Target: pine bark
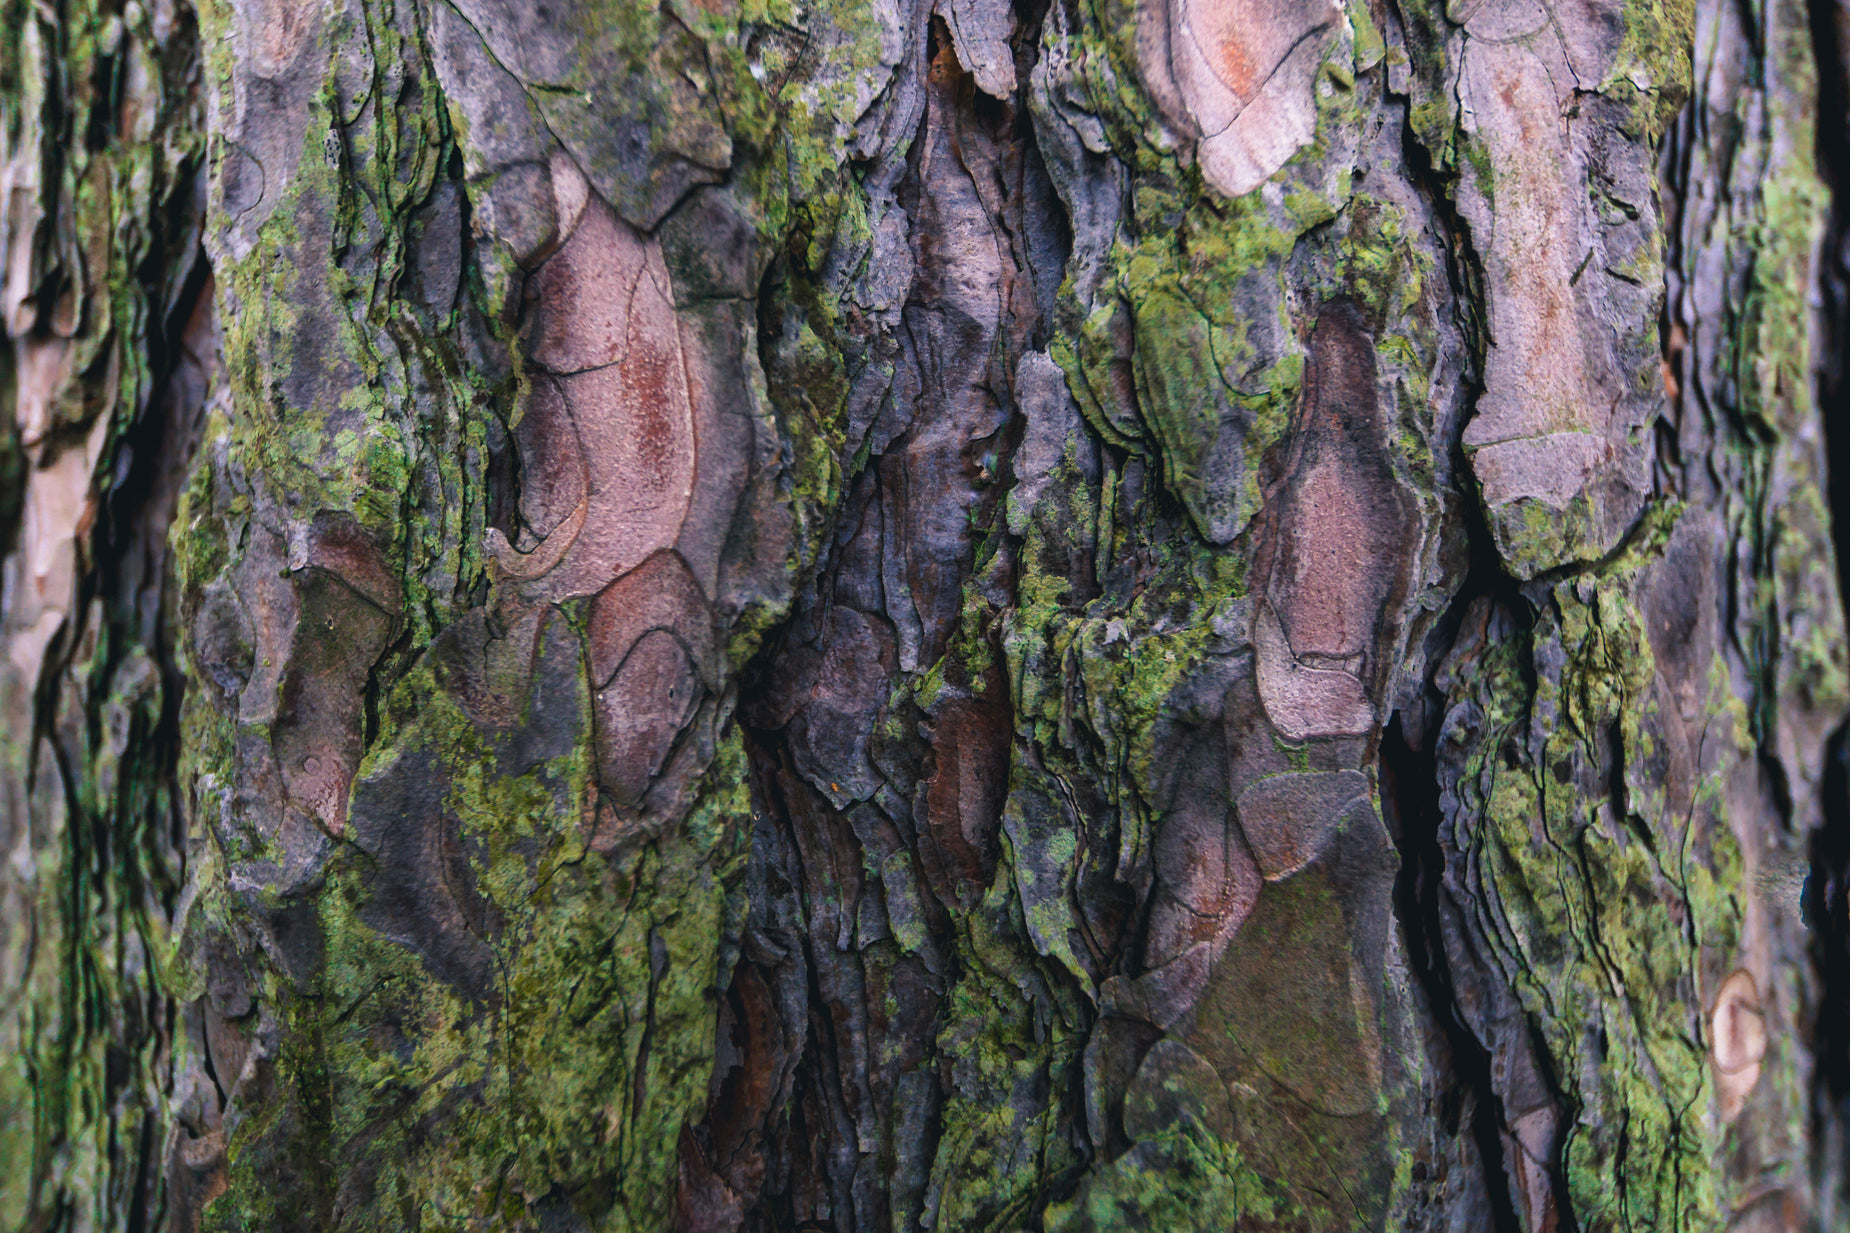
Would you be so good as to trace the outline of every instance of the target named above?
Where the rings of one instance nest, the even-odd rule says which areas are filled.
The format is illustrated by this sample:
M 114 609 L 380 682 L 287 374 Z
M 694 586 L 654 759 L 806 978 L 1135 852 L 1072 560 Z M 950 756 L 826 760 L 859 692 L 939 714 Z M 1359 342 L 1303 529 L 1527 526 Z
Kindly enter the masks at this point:
M 11 406 L 0 447 L 0 1229 L 9 1230 L 1522 1230 L 1838 1229 L 1850 1090 L 1850 697 L 1831 457 L 1846 458 L 1847 20 L 1832 0 L 1463 0 L 699 0 L 550 6 L 534 0 L 7 0 L 0 15 L 0 366 Z

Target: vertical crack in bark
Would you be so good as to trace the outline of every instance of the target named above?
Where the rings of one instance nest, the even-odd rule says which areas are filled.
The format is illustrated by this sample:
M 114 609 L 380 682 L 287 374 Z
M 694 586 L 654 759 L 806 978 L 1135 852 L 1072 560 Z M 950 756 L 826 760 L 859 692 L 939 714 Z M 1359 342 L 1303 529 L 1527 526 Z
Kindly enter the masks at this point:
M 1381 751 L 1382 799 L 1401 850 L 1402 865 L 1396 886 L 1395 904 L 1411 965 L 1424 993 L 1427 1007 L 1446 1044 L 1441 1062 L 1448 1072 L 1450 1129 L 1468 1118 L 1468 1134 L 1478 1153 L 1494 1225 L 1485 1233 L 1521 1233 L 1522 1226 L 1504 1162 L 1502 1105 L 1492 1082 L 1490 1053 L 1460 1018 L 1445 945 L 1440 903 L 1446 857 L 1439 838 L 1442 824 L 1435 757 L 1430 745 L 1416 750 L 1407 742 L 1402 715 L 1396 715 L 1383 735 Z
M 99 590 L 106 597 L 116 635 L 124 646 L 138 646 L 153 658 L 160 681 L 160 706 L 154 729 L 136 736 L 133 747 L 150 758 L 144 778 L 156 801 L 166 795 L 166 818 L 150 817 L 144 822 L 154 834 L 165 821 L 172 859 L 169 868 L 148 870 L 154 885 L 128 888 L 158 900 L 169 921 L 175 917 L 185 878 L 186 841 L 179 768 L 183 745 L 179 711 L 186 680 L 176 659 L 181 633 L 169 619 L 177 610 L 174 575 L 168 559 L 168 539 L 181 489 L 190 471 L 202 436 L 208 391 L 217 362 L 217 327 L 212 270 L 204 252 L 195 248 L 161 334 L 150 350 L 156 377 L 151 413 L 136 423 L 124 444 L 130 465 L 111 498 L 113 552 L 100 552 Z M 149 1116 L 141 1124 L 135 1168 L 135 1196 L 129 1209 L 130 1229 L 140 1229 L 163 1205 L 157 1200 L 170 1128 L 165 1117 Z M 177 1009 L 169 1000 L 146 1028 L 157 1035 L 172 1031 Z M 143 870 L 143 862 L 124 858 L 118 867 L 131 874 Z
M 1809 1032 L 1817 1063 L 1812 1133 L 1821 1227 L 1832 1227 L 1850 1200 L 1850 718 L 1830 738 L 1822 783 L 1823 824 L 1812 838 L 1811 868 L 1805 891 L 1806 919 L 1812 930 L 1812 956 L 1820 982 Z M 1811 41 L 1818 72 L 1817 158 L 1832 200 L 1821 247 L 1817 401 L 1826 439 L 1832 538 L 1835 544 L 1839 594 L 1850 601 L 1850 37 L 1850 13 L 1839 0 L 1808 0 Z
M 1813 1147 L 1821 1212 L 1829 1217 L 1850 1201 L 1850 1032 L 1850 724 L 1839 728 L 1830 742 L 1823 780 L 1824 824 L 1813 838 L 1811 875 L 1806 886 L 1807 918 L 1814 932 L 1813 961 L 1817 965 L 1820 985 L 1810 1033 L 1818 1067 L 1812 1123 Z
M 1437 745 L 1446 719 L 1446 700 L 1432 681 L 1472 609 L 1487 602 L 1526 625 L 1530 604 L 1503 562 L 1477 493 L 1472 490 L 1470 465 L 1460 435 L 1444 445 L 1450 452 L 1468 562 L 1464 579 L 1428 640 L 1427 672 L 1419 715 L 1397 712 L 1384 730 L 1378 764 L 1383 805 L 1402 853 L 1394 905 L 1410 963 L 1424 995 L 1427 1011 L 1444 1040 L 1443 1057 L 1436 1058 L 1475 1152 L 1494 1233 L 1515 1233 L 1525 1227 L 1519 1198 L 1512 1185 L 1517 1162 L 1506 1158 L 1513 1145 L 1508 1115 L 1493 1079 L 1493 1055 L 1462 1015 L 1448 951 L 1444 902 L 1447 865 L 1456 856 L 1444 847 Z M 1461 428 L 1471 420 L 1483 387 L 1486 317 L 1483 264 L 1473 241 L 1470 223 L 1460 214 L 1449 181 L 1411 125 L 1411 97 L 1389 93 L 1401 114 L 1401 141 L 1405 170 L 1444 231 L 1445 271 L 1461 317 L 1459 324 L 1471 354 Z M 1409 28 L 1401 4 L 1390 0 L 1389 10 L 1403 31 Z
M 1013 550 L 1000 528 L 1022 419 L 1011 388 L 1021 353 L 1049 330 L 1033 260 L 1067 244 L 1062 221 L 1028 214 L 1049 204 L 1020 93 L 1000 101 L 976 87 L 941 16 L 923 25 L 917 80 L 896 80 L 885 99 L 915 121 L 903 152 L 889 148 L 858 168 L 882 220 L 874 242 L 886 287 L 849 287 L 865 300 L 842 321 L 825 307 L 843 277 L 831 256 L 818 267 L 803 217 L 756 296 L 760 361 L 783 416 L 819 396 L 812 338 L 842 353 L 850 425 L 839 495 L 789 617 L 770 630 L 743 680 L 737 718 L 753 766 L 755 831 L 746 879 L 751 904 L 721 1016 L 707 1115 L 684 1153 L 680 1207 L 684 1228 L 915 1228 L 933 1218 L 947 1082 L 961 1060 L 941 1047 L 950 992 L 966 975 L 959 924 L 992 888 L 1013 719 L 996 623 L 1012 592 Z M 1013 15 L 1016 73 L 1024 79 L 1034 56 L 1015 40 L 1039 21 L 1035 5 Z
M 211 266 L 196 242 L 199 217 L 178 212 L 155 229 L 155 242 L 139 274 L 150 310 L 145 334 L 137 341 L 148 369 L 147 394 L 140 406 L 103 412 L 124 415 L 108 469 L 94 476 L 100 507 L 81 558 L 90 568 L 77 579 L 76 601 L 41 671 L 29 747 L 53 760 L 64 789 L 67 882 L 59 897 L 71 932 L 64 1013 L 64 1049 L 79 1056 L 94 1046 L 83 1037 L 103 1031 L 100 1101 L 112 1125 L 110 1156 L 98 1178 L 132 1229 L 142 1229 L 166 1204 L 169 1098 L 176 1082 L 178 1016 L 172 993 L 142 971 L 95 972 L 125 930 L 144 934 L 151 924 L 132 915 L 153 908 L 164 924 L 176 914 L 185 875 L 185 827 L 177 774 L 182 745 L 179 715 L 182 691 L 168 534 L 199 440 L 218 354 Z M 37 1125 L 42 1151 L 71 1151 L 65 1136 L 80 1128 L 46 1116 Z M 40 1071 L 41 1099 L 53 1108 L 76 1093 L 54 1093 L 69 1078 Z M 21 1172 L 9 1184 L 21 1184 L 41 1159 L 8 1162 Z M 101 1193 L 68 1196 L 81 1204 L 104 1199 Z M 191 206 L 195 195 L 183 186 L 176 195 Z

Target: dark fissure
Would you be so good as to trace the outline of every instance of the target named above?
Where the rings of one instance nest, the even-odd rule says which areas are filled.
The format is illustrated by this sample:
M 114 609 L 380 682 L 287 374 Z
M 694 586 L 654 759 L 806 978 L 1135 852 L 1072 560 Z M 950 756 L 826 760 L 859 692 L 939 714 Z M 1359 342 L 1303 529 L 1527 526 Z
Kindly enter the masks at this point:
M 1819 1062 L 1813 1125 L 1815 1159 L 1828 1196 L 1826 1211 L 1850 1210 L 1850 720 L 1834 731 L 1827 746 L 1822 788 L 1822 825 L 1814 835 L 1805 898 L 1820 986 L 1809 1032 Z M 1820 243 L 1817 384 L 1819 413 L 1828 450 L 1831 526 L 1836 544 L 1850 543 L 1850 52 L 1842 7 L 1820 0 L 1808 4 L 1811 40 L 1818 71 L 1817 157 L 1831 197 Z M 1837 553 L 1839 593 L 1850 598 L 1850 554 Z
M 360 7 L 19 4 L 0 54 L 0 389 L 0 1231 L 450 1228 L 524 1233 L 1225 1230 L 1547 1233 L 1834 1227 L 1850 1177 L 1850 561 L 1846 25 L 1831 0 L 1557 5 L 1541 29 L 1525 0 L 870 0 L 806 7 L 667 2 L 606 14 L 510 0 Z

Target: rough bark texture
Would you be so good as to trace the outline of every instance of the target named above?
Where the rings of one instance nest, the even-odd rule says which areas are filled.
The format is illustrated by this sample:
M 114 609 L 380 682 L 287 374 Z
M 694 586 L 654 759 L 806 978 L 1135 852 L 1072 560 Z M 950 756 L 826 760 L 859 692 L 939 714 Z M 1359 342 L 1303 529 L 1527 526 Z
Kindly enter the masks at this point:
M 13 409 L 0 440 L 0 1230 L 1044 1230 L 1771 1231 L 1841 1228 L 1850 1061 L 1850 690 L 1828 445 L 1848 458 L 1846 13 L 1822 0 L 853 0 L 207 0 L 0 0 L 0 366 Z

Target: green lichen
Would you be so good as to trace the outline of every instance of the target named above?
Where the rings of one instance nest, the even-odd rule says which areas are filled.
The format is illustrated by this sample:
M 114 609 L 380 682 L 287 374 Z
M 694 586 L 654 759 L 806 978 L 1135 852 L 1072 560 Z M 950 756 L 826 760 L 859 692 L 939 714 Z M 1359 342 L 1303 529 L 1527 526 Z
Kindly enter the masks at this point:
M 458 1220 L 537 1230 L 546 1205 L 564 1203 L 603 1229 L 656 1228 L 672 1206 L 677 1135 L 704 1107 L 718 972 L 713 943 L 743 856 L 738 822 L 748 811 L 738 737 L 725 740 L 692 817 L 614 862 L 587 849 L 583 829 L 592 755 L 588 735 L 565 754 L 513 772 L 498 738 L 468 718 L 425 664 L 405 676 L 389 703 L 386 729 L 358 773 L 359 797 L 421 755 L 435 758 L 447 786 L 439 825 L 453 826 L 468 857 L 469 878 L 497 925 L 481 939 L 493 950 L 494 988 L 462 993 L 432 969 L 432 958 L 369 921 L 371 861 L 355 848 L 338 855 L 316 900 L 327 961 L 312 992 L 294 1000 L 282 1068 L 296 1088 L 292 1111 L 246 1121 L 237 1132 L 231 1190 L 210 1208 L 213 1228 L 262 1227 L 274 1197 L 266 1175 L 276 1150 L 297 1151 L 303 1160 L 349 1160 L 345 1172 L 369 1177 L 369 1199 L 345 1217 L 358 1228 L 451 1228 Z M 588 687 L 580 680 L 575 697 L 580 733 L 590 730 Z M 424 1133 L 430 1118 L 442 1119 L 442 1135 Z
M 1464 768 L 1462 812 L 1482 831 L 1469 850 L 1486 906 L 1479 919 L 1506 956 L 1501 964 L 1547 1048 L 1572 1118 L 1561 1161 L 1575 1215 L 1584 1227 L 1719 1228 L 1721 1211 L 1714 1155 L 1720 1149 L 1708 1111 L 1710 1074 L 1700 1028 L 1703 956 L 1733 950 L 1741 923 L 1740 854 L 1715 796 L 1687 815 L 1650 787 L 1651 711 L 1656 662 L 1632 588 L 1676 516 L 1673 509 L 1612 565 L 1554 585 L 1525 638 L 1482 649 L 1465 690 L 1484 708 L 1484 722 Z M 1588 776 L 1626 785 L 1624 797 L 1591 795 L 1582 790 Z M 1525 662 L 1540 649 L 1560 669 L 1530 677 Z
M 1037 967 L 1037 961 L 1019 947 L 1024 927 L 1012 889 L 999 877 L 978 907 L 960 921 L 958 947 L 968 966 L 946 999 L 945 1024 L 937 1039 L 939 1053 L 950 1062 L 950 1090 L 944 1108 L 942 1133 L 934 1159 L 928 1213 L 936 1227 L 1001 1232 L 1032 1225 L 1032 1214 L 1045 1197 L 1047 1180 L 1074 1174 L 1082 1163 L 1064 1124 L 1068 1111 L 1049 1097 L 1048 1082 L 1061 1089 L 1077 1081 L 1083 1039 L 1076 1030 L 1083 1014 L 1070 989 L 1047 1007 L 1024 999 L 1019 974 Z
M 1129 6 L 1088 6 L 1067 50 L 1068 88 L 1092 108 L 1130 178 L 1129 207 L 1107 252 L 1098 292 L 1084 303 L 1072 278 L 1060 289 L 1059 327 L 1049 345 L 1092 432 L 1106 444 L 1097 495 L 1078 535 L 1080 500 L 1009 507 L 1009 528 L 1022 539 L 1017 608 L 1005 620 L 1003 644 L 1014 686 L 1018 750 L 1002 825 L 1007 839 L 996 879 L 1008 897 L 988 901 L 994 919 L 1014 918 L 1015 967 L 1043 974 L 1050 989 L 1093 989 L 1097 959 L 1079 903 L 1083 879 L 1147 867 L 1172 782 L 1178 732 L 1201 718 L 1177 714 L 1205 676 L 1227 669 L 1246 623 L 1254 521 L 1281 466 L 1306 377 L 1307 336 L 1325 304 L 1354 303 L 1376 343 L 1379 372 L 1394 398 L 1382 410 L 1397 469 L 1412 480 L 1432 474 L 1430 386 L 1441 344 L 1432 290 L 1440 256 L 1392 201 L 1351 191 L 1356 139 L 1381 105 L 1382 54 L 1338 44 L 1343 63 L 1317 83 L 1318 137 L 1261 190 L 1229 202 L 1178 156 L 1140 87 Z M 1047 1227 L 1242 1227 L 1307 1215 L 1283 1198 L 1303 1172 L 1300 1149 L 1263 1163 L 1242 1152 L 1263 1125 L 1241 1131 L 1241 1149 L 1198 1136 L 1092 1162 L 1072 1196 L 1047 1210 Z M 1080 603 L 1069 576 L 1042 564 L 1061 560 L 1053 545 L 1092 542 L 1096 597 Z M 1024 1138 L 974 1107 L 955 1116 L 960 1132 L 998 1152 Z M 1073 818 L 1072 800 L 1100 801 L 1103 818 Z M 1292 765 L 1308 771 L 1314 751 L 1304 744 L 1287 751 Z M 1269 1127 L 1280 1115 L 1268 1107 L 1254 1116 Z M 1396 1187 L 1394 1169 L 1383 1165 L 1381 1185 Z M 1157 482 L 1179 511 L 1149 491 Z M 1369 1104 L 1392 1104 L 1383 1090 Z
M 1246 1163 L 1237 1147 L 1219 1139 L 1192 1119 L 1186 1119 L 1146 1139 L 1089 1177 L 1076 1197 L 1048 1209 L 1045 1227 L 1052 1233 L 1087 1233 L 1138 1228 L 1197 1231 L 1204 1233 L 1281 1224 L 1291 1228 L 1300 1213 Z
M 383 924 L 373 856 L 354 842 L 338 845 L 311 900 L 325 958 L 300 988 L 260 979 L 259 999 L 283 1020 L 275 1095 L 233 1132 L 230 1188 L 207 1211 L 213 1228 L 274 1227 L 282 1216 L 270 1179 L 285 1160 L 310 1162 L 299 1199 L 360 1228 L 540 1228 L 566 1207 L 597 1229 L 658 1229 L 671 1218 L 680 1135 L 705 1109 L 727 907 L 740 873 L 749 807 L 742 743 L 725 730 L 684 815 L 611 851 L 586 846 L 595 809 L 587 681 L 574 680 L 577 745 L 535 765 L 510 764 L 506 736 L 480 724 L 448 687 L 428 648 L 489 590 L 482 560 L 489 430 L 518 421 L 522 384 L 520 349 L 501 313 L 514 272 L 491 248 L 464 273 L 487 338 L 465 339 L 458 310 L 424 309 L 402 294 L 423 210 L 469 140 L 432 78 L 382 90 L 415 61 L 395 12 L 362 10 L 376 81 L 369 107 L 343 114 L 332 82 L 314 97 L 300 165 L 248 255 L 221 270 L 234 414 L 222 430 L 233 464 L 268 510 L 352 512 L 399 574 L 405 599 L 403 636 L 378 667 L 382 706 L 354 787 L 354 808 L 396 776 L 430 776 L 443 830 L 461 850 L 461 883 L 428 898 L 472 903 L 479 919 L 449 922 L 458 947 L 492 951 L 493 987 L 460 989 L 446 971 L 448 940 L 406 937 Z M 870 241 L 864 196 L 843 167 L 852 80 L 793 84 L 787 105 L 772 106 L 752 15 L 666 9 L 575 13 L 589 25 L 575 79 L 589 93 L 641 76 L 646 87 L 611 103 L 620 116 L 644 115 L 662 148 L 721 140 L 736 196 L 770 250 L 792 254 L 771 300 L 792 328 L 746 362 L 764 427 L 789 443 L 785 464 L 766 475 L 795 521 L 782 579 L 747 597 L 727 637 L 732 669 L 752 655 L 819 551 L 842 486 L 844 366 L 838 269 Z M 222 794 L 236 781 L 235 732 L 213 709 L 188 712 L 199 751 L 189 768 L 201 786 Z M 195 551 L 185 584 L 192 593 L 226 572 L 245 549 L 223 510 L 188 514 L 223 549 Z M 598 134 L 581 132 L 563 124 L 594 182 L 611 182 L 619 209 L 645 207 L 652 188 L 597 157 Z M 485 373 L 464 358 L 485 342 L 506 349 L 509 373 Z M 210 914 L 236 917 L 222 882 L 204 882 Z M 861 50 L 880 33 L 858 9 L 839 18 L 860 30 Z M 330 166 L 321 144 L 339 120 L 341 158 Z M 550 90 L 534 106 L 558 121 L 563 94 Z
M 1694 85 L 1693 62 L 1695 27 L 1695 0 L 1627 0 L 1624 7 L 1625 32 L 1611 70 L 1600 86 L 1601 92 L 1618 98 L 1634 98 L 1634 134 L 1656 145 L 1689 98 Z
M 46 477 L 34 464 L 88 464 L 75 500 L 90 503 L 76 524 L 68 565 L 76 574 L 72 611 L 60 612 L 7 591 L 12 653 L 0 668 L 0 704 L 9 726 L 0 736 L 0 783 L 12 857 L 0 880 L 0 965 L 8 974 L 0 1046 L 0 1228 L 124 1227 L 138 1186 L 136 1144 L 163 1142 L 170 1122 L 165 1080 L 174 1053 L 172 1007 L 159 960 L 169 953 L 181 855 L 174 850 L 172 746 L 158 737 L 179 701 L 166 678 L 167 651 L 137 605 L 159 598 L 160 578 L 138 577 L 138 594 L 120 597 L 92 582 L 97 550 L 124 554 L 158 546 L 158 532 L 120 544 L 110 520 L 131 510 L 121 482 L 136 462 L 123 444 L 155 415 L 162 354 L 194 260 L 192 173 L 202 150 L 205 119 L 191 84 L 197 61 L 190 30 L 155 33 L 146 11 L 78 1 L 48 8 L 10 2 L 0 14 L 0 160 L 14 169 L 8 206 L 12 287 L 26 298 L 6 325 L 15 339 L 0 372 L 11 406 L 36 378 L 19 365 L 37 347 L 59 348 L 64 362 L 45 398 L 43 424 L 11 423 L 0 435 L 0 524 L 18 571 L 46 547 L 15 542 L 19 512 Z M 42 661 L 19 617 L 59 623 Z M 64 545 L 52 545 L 51 567 L 65 569 Z

